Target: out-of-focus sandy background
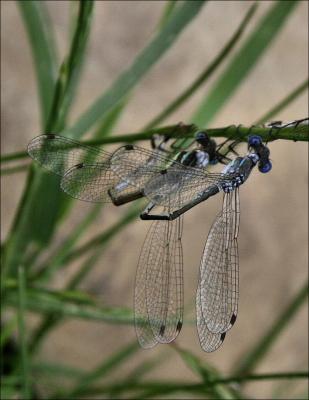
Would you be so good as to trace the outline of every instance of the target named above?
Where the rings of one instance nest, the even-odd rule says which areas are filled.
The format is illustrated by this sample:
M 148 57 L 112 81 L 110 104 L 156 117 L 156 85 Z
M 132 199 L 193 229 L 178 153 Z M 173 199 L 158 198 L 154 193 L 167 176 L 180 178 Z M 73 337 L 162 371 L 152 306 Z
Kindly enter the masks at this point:
M 255 171 L 251 178 L 241 190 L 240 269 L 240 310 L 237 322 L 220 350 L 212 354 L 206 354 L 200 349 L 194 324 L 184 326 L 176 343 L 191 350 L 204 360 L 212 363 L 225 373 L 229 372 L 238 358 L 245 353 L 274 320 L 307 278 L 308 213 L 307 192 L 307 144 L 281 141 L 270 145 L 273 167 L 271 174 L 263 175 Z M 252 1 L 212 1 L 207 4 L 173 47 L 152 70 L 138 87 L 117 128 L 117 133 L 136 132 L 175 97 L 210 62 L 237 27 Z M 72 121 L 92 103 L 131 62 L 148 41 L 153 33 L 164 6 L 163 1 L 97 1 L 95 9 L 87 61 L 71 117 Z M 256 67 L 211 126 L 222 126 L 234 123 L 251 124 L 305 79 L 308 74 L 307 51 L 308 2 L 302 1 Z M 24 28 L 15 1 L 1 2 L 2 14 L 1 34 L 2 54 L 2 153 L 24 150 L 31 138 L 40 133 L 39 112 L 32 60 Z M 39 357 L 47 361 L 59 361 L 90 369 L 116 349 L 134 338 L 134 327 L 68 320 L 53 332 L 44 343 Z M 107 249 L 87 281 L 87 289 L 96 292 L 107 305 L 132 306 L 134 276 L 139 251 L 148 225 L 139 220 L 125 229 Z M 259 372 L 274 372 L 299 370 L 308 368 L 308 331 L 307 310 L 304 306 L 258 368 Z M 185 265 L 185 304 L 192 304 L 195 292 L 199 260 L 210 225 L 219 206 L 218 199 L 212 199 L 186 215 L 184 239 Z M 2 234 L 5 239 L 25 183 L 26 173 L 2 177 Z M 193 378 L 192 373 L 166 345 L 150 351 L 140 351 L 135 359 L 126 366 L 129 370 L 138 360 L 149 358 L 161 352 L 168 352 L 169 357 L 162 366 L 152 372 L 149 377 L 178 379 Z M 61 56 L 67 51 L 69 4 L 64 1 L 47 1 Z M 288 120 L 306 117 L 308 113 L 307 93 L 278 115 L 277 119 Z M 214 82 L 215 77 L 186 105 L 167 122 L 187 121 L 199 102 Z M 121 210 L 107 206 L 85 240 L 102 231 L 117 219 Z M 58 244 L 65 238 L 73 222 L 80 219 L 89 208 L 88 204 L 76 201 L 74 213 L 65 228 L 56 233 Z M 271 395 L 275 386 L 271 383 L 255 383 L 247 386 L 247 394 L 255 398 L 264 398 Z M 272 5 L 271 1 L 260 2 L 255 22 Z M 61 287 L 71 273 L 72 269 L 58 275 L 54 285 Z

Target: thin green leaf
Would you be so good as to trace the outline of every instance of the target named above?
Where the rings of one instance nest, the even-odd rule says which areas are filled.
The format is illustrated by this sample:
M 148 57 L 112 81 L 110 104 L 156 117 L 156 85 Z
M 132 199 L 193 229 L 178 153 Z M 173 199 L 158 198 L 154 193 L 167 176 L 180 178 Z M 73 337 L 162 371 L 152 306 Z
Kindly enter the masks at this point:
M 130 99 L 130 95 L 125 96 L 120 102 L 104 115 L 102 119 L 98 124 L 98 128 L 96 128 L 95 132 L 92 137 L 96 139 L 110 135 L 120 118 L 122 114 Z M 158 30 L 162 29 L 171 16 L 176 4 L 176 0 L 169 0 L 164 8 L 162 16 L 158 25 Z
M 160 364 L 162 364 L 162 362 L 168 355 L 167 351 L 160 355 L 162 356 L 156 357 L 158 358 L 153 358 L 149 361 L 145 361 L 139 364 L 137 367 L 130 371 L 128 375 L 122 383 L 122 388 L 120 385 L 119 391 L 116 387 L 111 392 L 106 394 L 111 398 L 117 398 L 117 395 L 122 392 L 122 389 L 125 385 L 125 381 L 129 386 L 133 382 L 140 382 L 141 378 L 147 374 Z M 145 398 L 142 396 L 140 396 L 140 398 Z
M 54 252 L 44 264 L 37 268 L 37 271 L 31 280 L 37 280 L 44 281 L 49 280 L 56 271 L 61 267 L 65 266 L 65 260 L 68 255 L 76 243 L 85 231 L 90 224 L 94 221 L 101 209 L 103 205 L 100 204 L 93 206 L 90 210 L 82 220 L 72 231 L 72 232 L 64 241 Z
M 254 369 L 267 353 L 278 337 L 283 331 L 290 321 L 293 318 L 300 308 L 305 302 L 308 296 L 308 281 L 300 289 L 292 299 L 288 305 L 280 314 L 271 327 L 256 344 L 251 350 L 246 352 L 236 363 L 235 374 L 239 376 L 250 373 Z
M 106 360 L 101 363 L 90 372 L 80 379 L 76 386 L 69 392 L 60 397 L 69 398 L 79 398 L 80 394 L 87 392 L 87 389 L 96 381 L 105 377 L 120 365 L 122 365 L 126 360 L 130 358 L 139 350 L 139 346 L 135 340 L 134 342 L 127 345 L 122 348 Z M 57 398 L 57 396 L 54 397 Z
M 15 400 L 19 395 L 18 390 L 17 390 L 15 385 L 6 384 L 5 381 L 1 386 L 0 391 L 0 397 L 1 399 L 10 400 Z
M 206 386 L 210 380 L 211 381 L 216 380 L 221 378 L 219 372 L 215 370 L 215 368 L 204 362 L 203 362 L 196 356 L 187 350 L 185 350 L 174 344 L 173 347 L 181 357 L 185 363 L 193 372 L 198 374 L 202 379 Z M 240 393 L 238 393 L 236 398 L 234 391 L 231 389 L 222 385 L 214 386 L 210 393 L 217 399 L 241 399 Z
M 23 172 L 27 172 L 28 167 L 29 169 L 29 164 L 22 164 L 24 165 L 19 165 L 14 167 L 8 168 L 2 168 L 0 171 L 0 173 L 1 177 L 5 175 L 8 175 Z
M 55 90 L 55 95 L 53 99 L 53 103 L 49 119 L 45 128 L 46 132 L 62 130 L 76 89 L 83 63 L 90 30 L 90 23 L 92 19 L 93 5 L 94 4 L 92 0 L 82 0 L 80 3 L 75 32 L 73 36 L 69 53 L 67 59 L 65 59 L 61 66 Z
M 177 5 L 177 0 L 168 0 L 165 5 L 164 10 L 163 8 L 163 13 L 158 24 L 158 29 L 162 29 L 165 25 L 171 16 L 173 12 L 174 12 Z
M 119 392 L 124 392 L 127 396 L 128 392 L 137 391 L 145 391 L 154 393 L 158 395 L 181 392 L 201 394 L 211 396 L 211 392 L 209 391 L 213 386 L 231 383 L 237 383 L 247 381 L 262 381 L 292 379 L 308 379 L 308 371 L 291 371 L 293 372 L 263 374 L 251 375 L 240 377 L 235 376 L 224 378 L 215 379 L 206 383 L 197 383 L 182 381 L 173 381 L 157 380 L 138 382 L 119 381 L 115 384 L 95 386 L 87 388 L 87 392 L 83 393 L 83 395 L 100 395 L 111 392 L 115 390 Z M 209 397 L 217 399 L 221 397 Z M 136 398 L 145 398 L 143 397 L 133 397 Z
M 27 253 L 27 248 L 31 243 L 35 242 L 43 247 L 49 242 L 54 232 L 57 220 L 61 215 L 64 209 L 64 204 L 69 202 L 69 198 L 59 191 L 59 182 L 57 177 L 32 167 L 28 176 L 27 184 L 21 199 L 8 240 L 5 247 L 5 255 L 4 259 L 5 271 L 5 275 L 11 271 L 16 274 L 16 269 L 22 259 Z M 65 119 L 65 115 L 68 111 L 68 105 L 73 94 L 77 81 L 78 75 L 84 54 L 87 35 L 89 30 L 88 26 L 92 8 L 92 2 L 86 1 L 80 3 L 79 21 L 76 26 L 76 30 L 67 60 L 63 65 L 57 83 L 51 114 L 54 118 L 49 120 L 47 128 L 52 129 Z M 39 24 L 43 24 L 43 19 Z
M 106 114 L 102 119 L 99 124 L 98 128 L 95 131 L 93 138 L 96 139 L 102 138 L 108 136 L 112 131 L 116 125 L 122 114 L 122 113 L 126 106 L 128 101 L 128 98 L 126 98 L 121 101 L 114 107 L 108 112 Z
M 233 94 L 256 64 L 262 55 L 269 46 L 279 32 L 287 18 L 297 5 L 298 1 L 277 1 L 263 17 L 260 22 L 241 48 L 233 58 L 225 70 L 220 77 L 215 83 L 192 117 L 191 120 L 199 126 L 203 127 L 207 126 L 210 122 L 218 113 L 227 101 Z
M 91 254 L 72 277 L 67 285 L 66 289 L 73 290 L 79 285 L 92 270 L 96 262 L 102 255 L 108 242 L 113 239 L 124 226 L 132 221 L 138 214 L 139 211 L 134 204 L 120 221 L 119 221 L 105 232 L 89 242 L 84 250 L 88 250 L 95 245 L 95 252 Z M 32 352 L 36 350 L 44 337 L 51 329 L 61 321 L 62 316 L 58 314 L 53 314 L 47 315 L 35 330 L 30 341 L 30 348 Z M 62 261 L 62 265 L 67 265 L 69 254 L 64 255 Z M 78 251 L 81 253 L 82 248 Z M 74 255 L 73 251 L 70 255 Z
M 21 368 L 22 374 L 21 379 L 22 383 L 23 397 L 25 399 L 31 399 L 30 390 L 30 369 L 28 357 L 27 341 L 26 336 L 26 330 L 24 318 L 26 310 L 26 304 L 27 300 L 26 295 L 26 284 L 24 267 L 19 265 L 18 272 L 18 329 L 19 339 L 21 351 Z
M 12 317 L 10 321 L 6 321 L 1 324 L 1 333 L 0 344 L 1 348 L 5 345 L 12 336 L 12 335 L 16 328 L 17 323 L 17 319 L 16 317 Z
M 85 254 L 94 248 L 96 248 L 99 246 L 104 246 L 112 238 L 117 235 L 120 230 L 129 223 L 138 217 L 138 216 L 141 211 L 140 202 L 136 202 L 130 209 L 124 216 L 124 217 L 117 222 L 110 228 L 104 232 L 98 235 L 91 239 L 83 245 L 78 248 L 74 250 L 65 257 L 63 262 L 66 263 L 71 262 L 77 258 L 78 258 Z
M 18 1 L 17 3 L 20 9 L 27 32 L 32 51 L 33 58 L 36 71 L 36 76 L 41 108 L 41 122 L 42 128 L 45 127 L 51 107 L 53 98 L 58 65 L 57 66 L 55 47 L 55 41 L 52 34 L 52 30 L 45 3 L 31 0 L 27 1 Z
M 247 26 L 248 25 L 257 9 L 258 4 L 254 3 L 250 8 L 244 18 L 241 22 L 237 30 L 234 34 L 225 45 L 219 53 L 215 58 L 206 68 L 193 82 L 190 86 L 186 89 L 174 100 L 160 113 L 155 117 L 145 126 L 143 130 L 147 130 L 153 128 L 158 125 L 174 112 L 186 101 L 200 88 L 202 84 L 206 83 L 207 81 L 227 57 L 239 41 Z
M 255 124 L 259 124 L 264 123 L 268 121 L 285 108 L 300 95 L 307 89 L 308 91 L 308 79 L 307 79 L 295 89 L 282 100 L 277 104 L 273 107 L 265 114 L 256 121 Z
M 81 299 L 68 296 L 65 296 L 59 292 L 49 291 L 42 288 L 29 288 L 28 291 L 25 306 L 27 310 L 44 314 L 49 313 L 58 313 L 59 316 L 64 317 L 71 317 L 95 321 L 108 322 L 118 324 L 133 324 L 133 314 L 131 309 L 120 307 L 104 307 L 95 303 L 89 304 L 89 301 L 81 301 Z M 5 298 L 5 304 L 11 307 L 18 307 L 18 300 L 15 291 L 8 291 Z M 64 296 L 66 299 L 60 298 Z
M 63 377 L 67 378 L 76 379 L 82 378 L 86 374 L 85 370 L 66 365 L 55 363 L 57 364 L 37 362 L 39 363 L 33 363 L 31 366 L 33 373 L 40 375 L 45 375 L 50 376 L 50 375 Z
M 184 29 L 198 13 L 205 2 L 204 0 L 198 0 L 194 1 L 185 1 L 172 15 L 169 20 L 160 32 L 159 31 L 150 43 L 136 58 L 132 65 L 124 72 L 120 76 L 107 92 L 100 97 L 90 106 L 71 128 L 65 131 L 65 134 L 78 138 L 89 129 L 107 112 L 126 96 L 141 79 L 169 48 L 175 41 L 179 35 Z
M 1 155 L 0 161 L 3 162 L 8 162 L 28 157 L 28 153 L 24 151 L 20 152 L 16 152 L 14 153 Z

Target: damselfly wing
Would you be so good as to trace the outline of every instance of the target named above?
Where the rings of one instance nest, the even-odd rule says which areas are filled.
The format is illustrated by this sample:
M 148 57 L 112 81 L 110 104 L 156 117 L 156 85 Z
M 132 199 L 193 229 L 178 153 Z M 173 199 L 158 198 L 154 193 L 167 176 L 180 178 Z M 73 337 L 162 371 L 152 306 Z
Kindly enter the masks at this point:
M 182 234 L 182 217 L 172 221 L 153 221 L 148 232 L 141 251 L 136 274 L 134 304 L 136 334 L 140 345 L 144 348 L 150 348 L 154 346 L 158 343 L 168 343 L 174 340 L 177 336 L 181 329 L 183 321 L 183 259 L 181 238 Z

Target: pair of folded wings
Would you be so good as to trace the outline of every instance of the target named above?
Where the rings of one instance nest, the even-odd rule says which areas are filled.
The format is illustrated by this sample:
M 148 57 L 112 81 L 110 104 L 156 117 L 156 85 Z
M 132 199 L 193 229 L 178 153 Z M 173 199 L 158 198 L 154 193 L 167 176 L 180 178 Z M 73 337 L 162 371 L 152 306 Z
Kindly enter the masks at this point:
M 50 134 L 36 137 L 29 143 L 28 152 L 30 156 L 46 169 L 62 177 L 61 188 L 68 194 L 81 200 L 93 202 L 111 202 L 109 191 L 113 191 L 122 182 L 126 183 L 123 190 L 127 193 L 134 192 L 137 188 L 143 191 L 146 197 L 158 205 L 170 207 L 171 205 L 179 207 L 185 204 L 212 184 L 218 184 L 227 178 L 220 174 L 211 174 L 202 169 L 186 166 L 172 159 L 159 150 L 149 150 L 132 145 L 122 146 L 113 153 L 110 153 L 92 146 L 87 146 L 73 140 L 60 136 Z
M 183 221 L 182 216 L 172 221 L 154 221 L 149 230 L 142 249 L 138 265 L 135 284 L 135 325 L 137 337 L 142 347 L 147 348 L 153 347 L 158 343 L 168 343 L 174 340 L 180 331 L 183 321 L 183 261 L 181 237 Z M 227 332 L 236 321 L 238 305 L 238 277 L 239 271 L 237 238 L 239 226 L 239 201 L 238 188 L 234 192 L 225 194 L 222 210 L 217 216 L 209 232 L 201 260 L 196 298 L 197 331 L 201 346 L 206 352 L 212 352 L 219 348 L 223 342 Z

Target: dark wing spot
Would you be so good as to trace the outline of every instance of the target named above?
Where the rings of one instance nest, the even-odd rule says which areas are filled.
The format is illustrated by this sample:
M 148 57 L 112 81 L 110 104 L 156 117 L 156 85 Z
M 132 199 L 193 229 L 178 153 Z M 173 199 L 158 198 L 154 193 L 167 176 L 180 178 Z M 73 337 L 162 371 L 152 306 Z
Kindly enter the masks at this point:
M 56 139 L 54 138 L 57 137 L 53 134 L 48 134 L 46 135 L 48 140 Z
M 131 144 L 128 144 L 124 146 L 126 150 L 133 150 L 134 148 L 135 147 Z
M 180 321 L 178 321 L 176 329 L 177 332 L 181 332 L 180 331 L 182 327 L 182 322 Z
M 74 168 L 79 169 L 84 167 L 84 163 L 80 163 L 74 166 L 76 167 Z
M 159 335 L 162 336 L 164 335 L 165 329 L 165 325 L 161 325 Z
M 159 172 L 163 175 L 167 173 L 167 170 L 165 169 L 163 170 L 162 170 Z
M 225 332 L 221 334 L 220 338 L 221 342 L 223 342 L 226 336 L 226 332 Z
M 231 318 L 230 323 L 232 325 L 234 325 L 235 322 L 237 317 L 236 314 L 233 314 Z

